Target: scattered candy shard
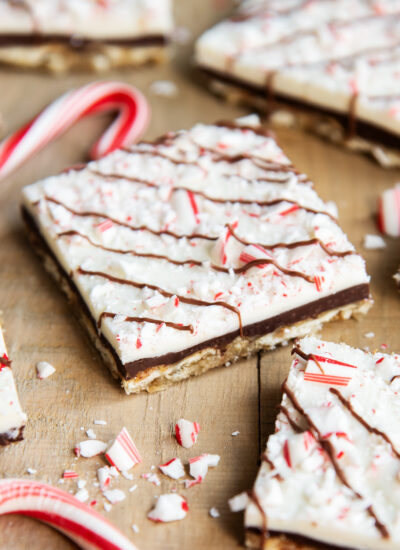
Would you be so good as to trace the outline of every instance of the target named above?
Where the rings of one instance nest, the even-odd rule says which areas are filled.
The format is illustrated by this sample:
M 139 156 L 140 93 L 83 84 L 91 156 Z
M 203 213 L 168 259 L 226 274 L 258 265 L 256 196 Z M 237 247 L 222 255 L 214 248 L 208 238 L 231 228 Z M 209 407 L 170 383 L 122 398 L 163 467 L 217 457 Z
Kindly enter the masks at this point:
M 366 312 L 370 306 L 369 282 L 364 263 L 339 226 L 332 205 L 320 199 L 308 178 L 294 167 L 256 116 L 212 125 L 198 124 L 189 130 L 169 133 L 157 141 L 119 150 L 79 170 L 71 170 L 26 187 L 23 192 L 23 213 L 32 242 L 46 258 L 45 264 L 74 302 L 79 304 L 79 316 L 114 374 L 118 374 L 127 393 L 159 390 L 176 381 L 234 361 L 260 349 L 270 349 L 290 339 L 319 329 L 321 324 L 337 317 L 347 318 Z M 113 228 L 99 233 L 95 226 L 104 221 L 112 221 Z M 218 241 L 221 246 L 214 256 L 214 245 Z
M 381 549 L 396 550 L 400 544 L 400 537 L 396 488 L 399 482 L 400 458 L 400 406 L 398 396 L 400 388 L 400 355 L 377 353 L 373 354 L 341 344 L 336 344 L 309 337 L 297 342 L 293 350 L 294 359 L 288 377 L 283 385 L 283 396 L 276 422 L 275 433 L 269 438 L 260 469 L 246 509 L 245 518 L 248 546 L 253 548 L 287 548 L 300 538 L 314 549 L 314 543 L 329 547 L 338 545 L 351 549 L 377 550 Z
M 394 237 L 400 236 L 400 184 L 397 184 L 394 188 L 388 189 L 383 192 L 379 199 L 378 206 L 378 221 L 380 230 L 385 234 Z
M 364 241 L 363 245 L 365 249 L 370 250 L 377 250 L 386 248 L 386 243 L 382 237 L 380 235 L 366 234 L 364 238 Z
M 83 550 L 102 550 L 106 548 L 122 550 L 137 550 L 136 546 L 132 543 L 116 528 L 102 516 L 78 500 L 73 496 L 57 488 L 34 481 L 11 479 L 2 479 L 0 483 L 0 515 L 11 514 L 20 514 L 38 519 L 59 530 L 77 544 Z
M 161 483 L 159 477 L 154 473 L 145 473 L 141 475 L 142 478 L 148 481 L 156 486 L 160 486 Z
M 190 468 L 189 466 L 190 475 L 194 478 L 197 483 L 199 483 L 203 481 L 208 471 L 208 467 L 215 467 L 219 464 L 220 456 L 218 455 L 214 455 L 206 453 L 199 456 L 189 459 Z
M 53 365 L 45 361 L 41 361 L 36 364 L 37 376 L 40 380 L 47 378 L 56 372 L 56 370 Z
M 184 419 L 177 420 L 175 427 L 175 434 L 178 444 L 185 448 L 190 448 L 196 443 L 200 429 L 200 425 L 196 422 L 192 422 Z
M 11 367 L 11 361 L 8 356 L 2 332 L 0 325 L 0 446 L 4 446 L 23 439 L 23 432 L 27 418 L 26 414 L 22 410 L 18 397 L 17 391 Z
M 75 493 L 75 498 L 81 502 L 86 502 L 89 498 L 89 494 L 87 490 L 88 489 L 82 488 Z
M 209 513 L 210 517 L 214 518 L 218 518 L 220 517 L 220 513 L 217 508 L 213 507 L 209 510 Z
M 126 497 L 125 493 L 122 490 L 118 489 L 110 489 L 104 491 L 103 494 L 111 504 L 114 504 L 123 501 Z
M 86 432 L 86 434 L 89 438 L 90 439 L 96 439 L 96 435 L 94 431 L 92 429 L 88 429 Z
M 63 473 L 63 479 L 75 479 L 79 477 L 79 474 L 76 472 L 72 470 L 65 470 Z
M 106 458 L 112 466 L 116 467 L 118 471 L 127 471 L 137 464 L 141 463 L 142 461 L 141 457 L 127 429 L 124 427 L 110 447 L 108 449 L 106 453 Z
M 338 142 L 353 150 L 368 153 L 384 166 L 400 166 L 400 111 L 398 99 L 398 72 L 400 56 L 400 7 L 398 1 L 384 0 L 369 2 L 357 0 L 284 0 L 277 2 L 266 0 L 245 0 L 238 3 L 238 11 L 203 34 L 197 42 L 195 49 L 195 61 L 209 82 L 211 90 L 231 101 L 242 102 L 273 114 L 271 122 L 288 126 L 295 122 L 300 126 L 334 142 Z
M 228 500 L 228 504 L 231 512 L 235 512 L 233 513 L 239 512 L 245 510 L 246 506 L 247 506 L 249 501 L 249 497 L 247 492 L 243 492 L 237 495 L 236 495 Z
M 56 73 L 64 73 L 70 70 L 91 70 L 95 72 L 103 72 L 115 68 L 140 65 L 150 62 L 160 63 L 168 58 L 167 47 L 173 32 L 172 2 L 168 0 L 158 0 L 150 3 L 139 0 L 81 0 L 74 2 L 59 0 L 9 0 L 0 2 L 0 62 L 4 64 L 43 69 Z
M 174 479 L 178 479 L 184 476 L 185 474 L 184 468 L 182 463 L 179 458 L 174 458 L 163 464 L 159 465 L 159 469 L 163 472 L 162 473 Z
M 189 508 L 185 499 L 176 493 L 164 494 L 160 495 L 153 510 L 149 513 L 147 517 L 154 522 L 165 523 L 184 519 L 186 516 Z
M 161 81 L 154 81 L 150 86 L 150 91 L 154 94 L 160 96 L 171 98 L 177 96 L 178 92 L 178 87 L 174 82 L 166 80 Z
M 90 458 L 97 455 L 102 454 L 107 450 L 107 444 L 99 440 L 94 440 L 90 439 L 77 444 L 74 450 L 77 457 L 81 457 Z

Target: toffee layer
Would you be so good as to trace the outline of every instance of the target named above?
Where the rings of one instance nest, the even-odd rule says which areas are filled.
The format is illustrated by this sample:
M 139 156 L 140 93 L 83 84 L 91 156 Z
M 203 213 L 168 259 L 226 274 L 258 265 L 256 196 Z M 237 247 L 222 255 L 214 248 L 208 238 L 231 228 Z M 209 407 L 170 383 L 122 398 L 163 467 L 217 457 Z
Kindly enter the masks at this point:
M 254 535 L 259 537 L 259 543 L 264 545 L 260 546 L 260 550 L 263 550 L 265 543 L 270 539 L 279 539 L 279 541 L 272 547 L 277 550 L 283 550 L 287 548 L 287 550 L 301 550 L 304 546 L 318 550 L 353 550 L 348 547 L 340 545 L 327 544 L 317 540 L 307 537 L 290 533 L 273 531 L 269 531 L 267 538 L 261 530 L 255 527 L 246 527 L 246 533 L 251 537 Z M 246 543 L 247 546 L 251 548 L 255 546 Z
M 341 291 L 262 321 L 243 327 L 243 336 L 252 339 L 270 333 L 281 327 L 287 326 L 311 318 L 315 318 L 321 313 L 356 302 L 369 299 L 369 284 L 361 284 Z M 205 348 L 213 348 L 222 349 L 240 335 L 239 329 L 225 335 L 202 342 L 195 346 L 176 352 L 154 357 L 150 357 L 123 364 L 109 341 L 99 332 L 99 338 L 104 346 L 110 351 L 120 374 L 125 381 L 133 378 L 139 373 L 151 367 L 172 364 Z M 27 210 L 22 206 L 22 215 L 28 229 L 30 239 L 42 257 L 50 257 L 57 268 L 61 277 L 68 285 L 76 299 L 79 307 L 90 320 L 97 332 L 97 322 L 92 316 L 86 304 L 77 289 L 71 277 L 63 268 L 43 237 L 35 221 Z
M 331 118 L 338 122 L 343 129 L 348 138 L 358 136 L 372 143 L 381 144 L 387 147 L 395 149 L 400 149 L 400 137 L 377 126 L 363 121 L 357 118 L 352 119 L 352 113 L 342 113 L 302 101 L 296 100 L 290 97 L 275 93 L 266 86 L 262 87 L 251 84 L 239 78 L 231 76 L 231 75 L 204 67 L 199 67 L 200 73 L 209 80 L 215 80 L 241 89 L 259 97 L 265 98 L 267 105 L 267 110 L 273 112 L 278 107 L 290 107 L 296 110 Z

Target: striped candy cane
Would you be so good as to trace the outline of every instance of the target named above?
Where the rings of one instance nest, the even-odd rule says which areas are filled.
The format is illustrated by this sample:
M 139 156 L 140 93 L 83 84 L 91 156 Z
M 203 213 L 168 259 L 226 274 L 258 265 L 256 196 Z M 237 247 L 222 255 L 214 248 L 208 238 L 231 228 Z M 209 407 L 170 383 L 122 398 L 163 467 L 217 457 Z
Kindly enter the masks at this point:
M 4 479 L 0 482 L 0 515 L 13 514 L 26 515 L 44 522 L 60 531 L 75 542 L 79 547 L 85 550 L 137 550 L 136 546 L 132 543 L 116 528 L 98 513 L 79 501 L 74 496 L 48 485 L 30 480 Z
M 48 106 L 23 127 L 0 143 L 0 180 L 18 167 L 34 154 L 85 116 L 106 111 L 119 111 L 118 116 L 91 149 L 90 158 L 96 159 L 120 147 L 129 145 L 138 140 L 146 128 L 150 117 L 150 109 L 146 99 L 137 89 L 125 83 L 109 81 L 111 82 L 95 82 L 74 90 L 67 92 Z

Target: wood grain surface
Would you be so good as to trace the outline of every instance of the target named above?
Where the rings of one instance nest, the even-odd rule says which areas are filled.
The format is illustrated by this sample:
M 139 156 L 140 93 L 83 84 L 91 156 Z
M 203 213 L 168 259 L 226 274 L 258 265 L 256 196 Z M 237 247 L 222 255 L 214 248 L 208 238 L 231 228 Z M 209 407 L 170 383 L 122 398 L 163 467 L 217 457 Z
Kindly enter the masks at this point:
M 87 482 L 90 496 L 99 500 L 98 508 L 143 550 L 209 550 L 239 548 L 243 545 L 242 515 L 229 513 L 227 499 L 252 485 L 256 474 L 258 457 L 273 426 L 281 385 L 290 364 L 290 347 L 285 347 L 181 383 L 160 394 L 127 397 L 113 380 L 73 318 L 62 294 L 44 271 L 26 240 L 19 213 L 19 193 L 23 186 L 84 159 L 90 145 L 110 119 L 98 117 L 84 121 L 27 163 L 17 172 L 0 184 L 0 303 L 7 342 L 22 403 L 29 416 L 24 442 L 0 451 L 0 477 L 28 477 L 27 468 L 37 468 L 35 479 L 57 484 L 64 469 L 73 466 Z M 387 239 L 387 247 L 384 251 L 362 251 L 364 234 L 377 232 L 374 218 L 377 198 L 383 190 L 400 180 L 400 171 L 386 171 L 364 157 L 349 153 L 294 130 L 278 131 L 280 143 L 293 161 L 315 181 L 317 190 L 324 199 L 337 201 L 341 223 L 358 249 L 365 253 L 372 284 L 375 305 L 364 321 L 333 322 L 322 331 L 324 338 L 374 349 L 385 343 L 390 351 L 400 351 L 397 339 L 400 317 L 400 300 L 391 277 L 400 262 L 399 240 Z M 211 122 L 235 117 L 245 111 L 220 102 L 197 84 L 191 69 L 191 44 L 181 47 L 169 65 L 105 74 L 106 79 L 120 79 L 138 86 L 151 101 L 153 116 L 146 138 L 152 138 L 166 131 L 189 127 L 198 121 Z M 93 486 L 96 468 L 104 462 L 99 458 L 74 460 L 73 445 L 87 437 L 82 429 L 93 428 L 100 440 L 109 441 L 125 425 L 131 433 L 144 459 L 133 471 L 134 482 L 122 479 L 113 485 L 127 491 L 127 499 L 105 514 L 98 489 Z M 50 101 L 64 91 L 92 80 L 91 74 L 77 74 L 60 77 L 0 69 L 0 135 L 5 135 L 25 122 Z M 34 521 L 16 516 L 0 517 L 0 550 L 70 549 L 75 547 L 61 535 Z M 201 452 L 219 453 L 222 457 L 218 468 L 210 470 L 204 483 L 188 490 L 160 474 L 161 486 L 157 487 L 140 478 L 141 474 L 177 455 L 184 460 Z M 190 28 L 194 38 L 229 10 L 230 2 L 176 0 L 177 24 Z M 155 525 L 145 518 L 156 496 L 174 488 L 187 498 L 191 512 L 184 521 L 166 525 Z M 191 451 L 179 448 L 171 434 L 174 421 L 181 417 L 198 421 L 202 428 L 197 445 Z M 180 92 L 176 98 L 155 97 L 148 91 L 151 82 L 163 79 L 174 80 Z M 42 359 L 51 362 L 58 370 L 51 378 L 41 381 L 36 378 L 34 364 Z M 222 516 L 212 520 L 208 511 L 214 505 Z M 76 481 L 70 480 L 61 487 L 75 492 Z M 93 426 L 94 419 L 106 419 L 107 426 Z M 127 490 L 135 482 L 139 488 L 131 494 Z M 132 523 L 139 525 L 139 534 L 132 533 Z M 374 332 L 374 339 L 365 339 L 366 332 Z M 237 429 L 240 433 L 236 438 L 230 435 Z

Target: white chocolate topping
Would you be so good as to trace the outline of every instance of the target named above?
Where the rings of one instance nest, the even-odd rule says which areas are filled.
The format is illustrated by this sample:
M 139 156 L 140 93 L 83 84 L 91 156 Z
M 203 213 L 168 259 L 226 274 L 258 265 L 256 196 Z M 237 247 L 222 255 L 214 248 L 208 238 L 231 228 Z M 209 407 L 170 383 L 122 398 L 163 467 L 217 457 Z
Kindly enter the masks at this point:
M 294 347 L 294 361 L 284 386 L 281 409 L 277 417 L 275 434 L 269 438 L 264 459 L 255 483 L 251 501 L 246 510 L 245 523 L 247 528 L 254 527 L 261 529 L 266 525 L 269 531 L 298 535 L 344 547 L 374 550 L 398 548 L 400 543 L 400 400 L 400 355 L 370 354 L 345 345 L 324 342 L 315 338 L 304 338 Z
M 350 113 L 358 119 L 386 130 L 396 135 L 400 135 L 400 0 L 367 1 L 363 0 L 302 0 L 275 2 L 269 0 L 243 1 L 237 15 L 215 26 L 201 36 L 196 45 L 196 62 L 201 66 L 236 78 L 243 82 L 265 90 L 265 98 L 270 91 L 297 101 L 344 114 Z
M 2 331 L 0 326 L 0 435 L 15 439 L 18 435 L 20 428 L 25 425 L 26 419 L 26 415 L 22 411 L 19 401 L 15 384 L 11 367 L 10 367 Z
M 181 351 L 248 326 L 354 286 L 368 283 L 364 261 L 356 253 L 334 217 L 335 207 L 321 200 L 304 174 L 298 173 L 272 138 L 258 127 L 198 124 L 189 130 L 167 135 L 156 143 L 140 143 L 129 151 L 119 150 L 79 171 L 69 171 L 26 187 L 23 192 L 23 202 L 60 264 L 72 278 L 103 334 L 124 363 Z M 255 120 L 249 116 L 246 125 Z
M 72 36 L 90 39 L 127 39 L 149 35 L 168 35 L 172 29 L 172 10 L 170 0 L 93 0 L 22 0 L 18 1 L 2 0 L 0 4 L 0 35 L 26 35 L 30 34 Z

